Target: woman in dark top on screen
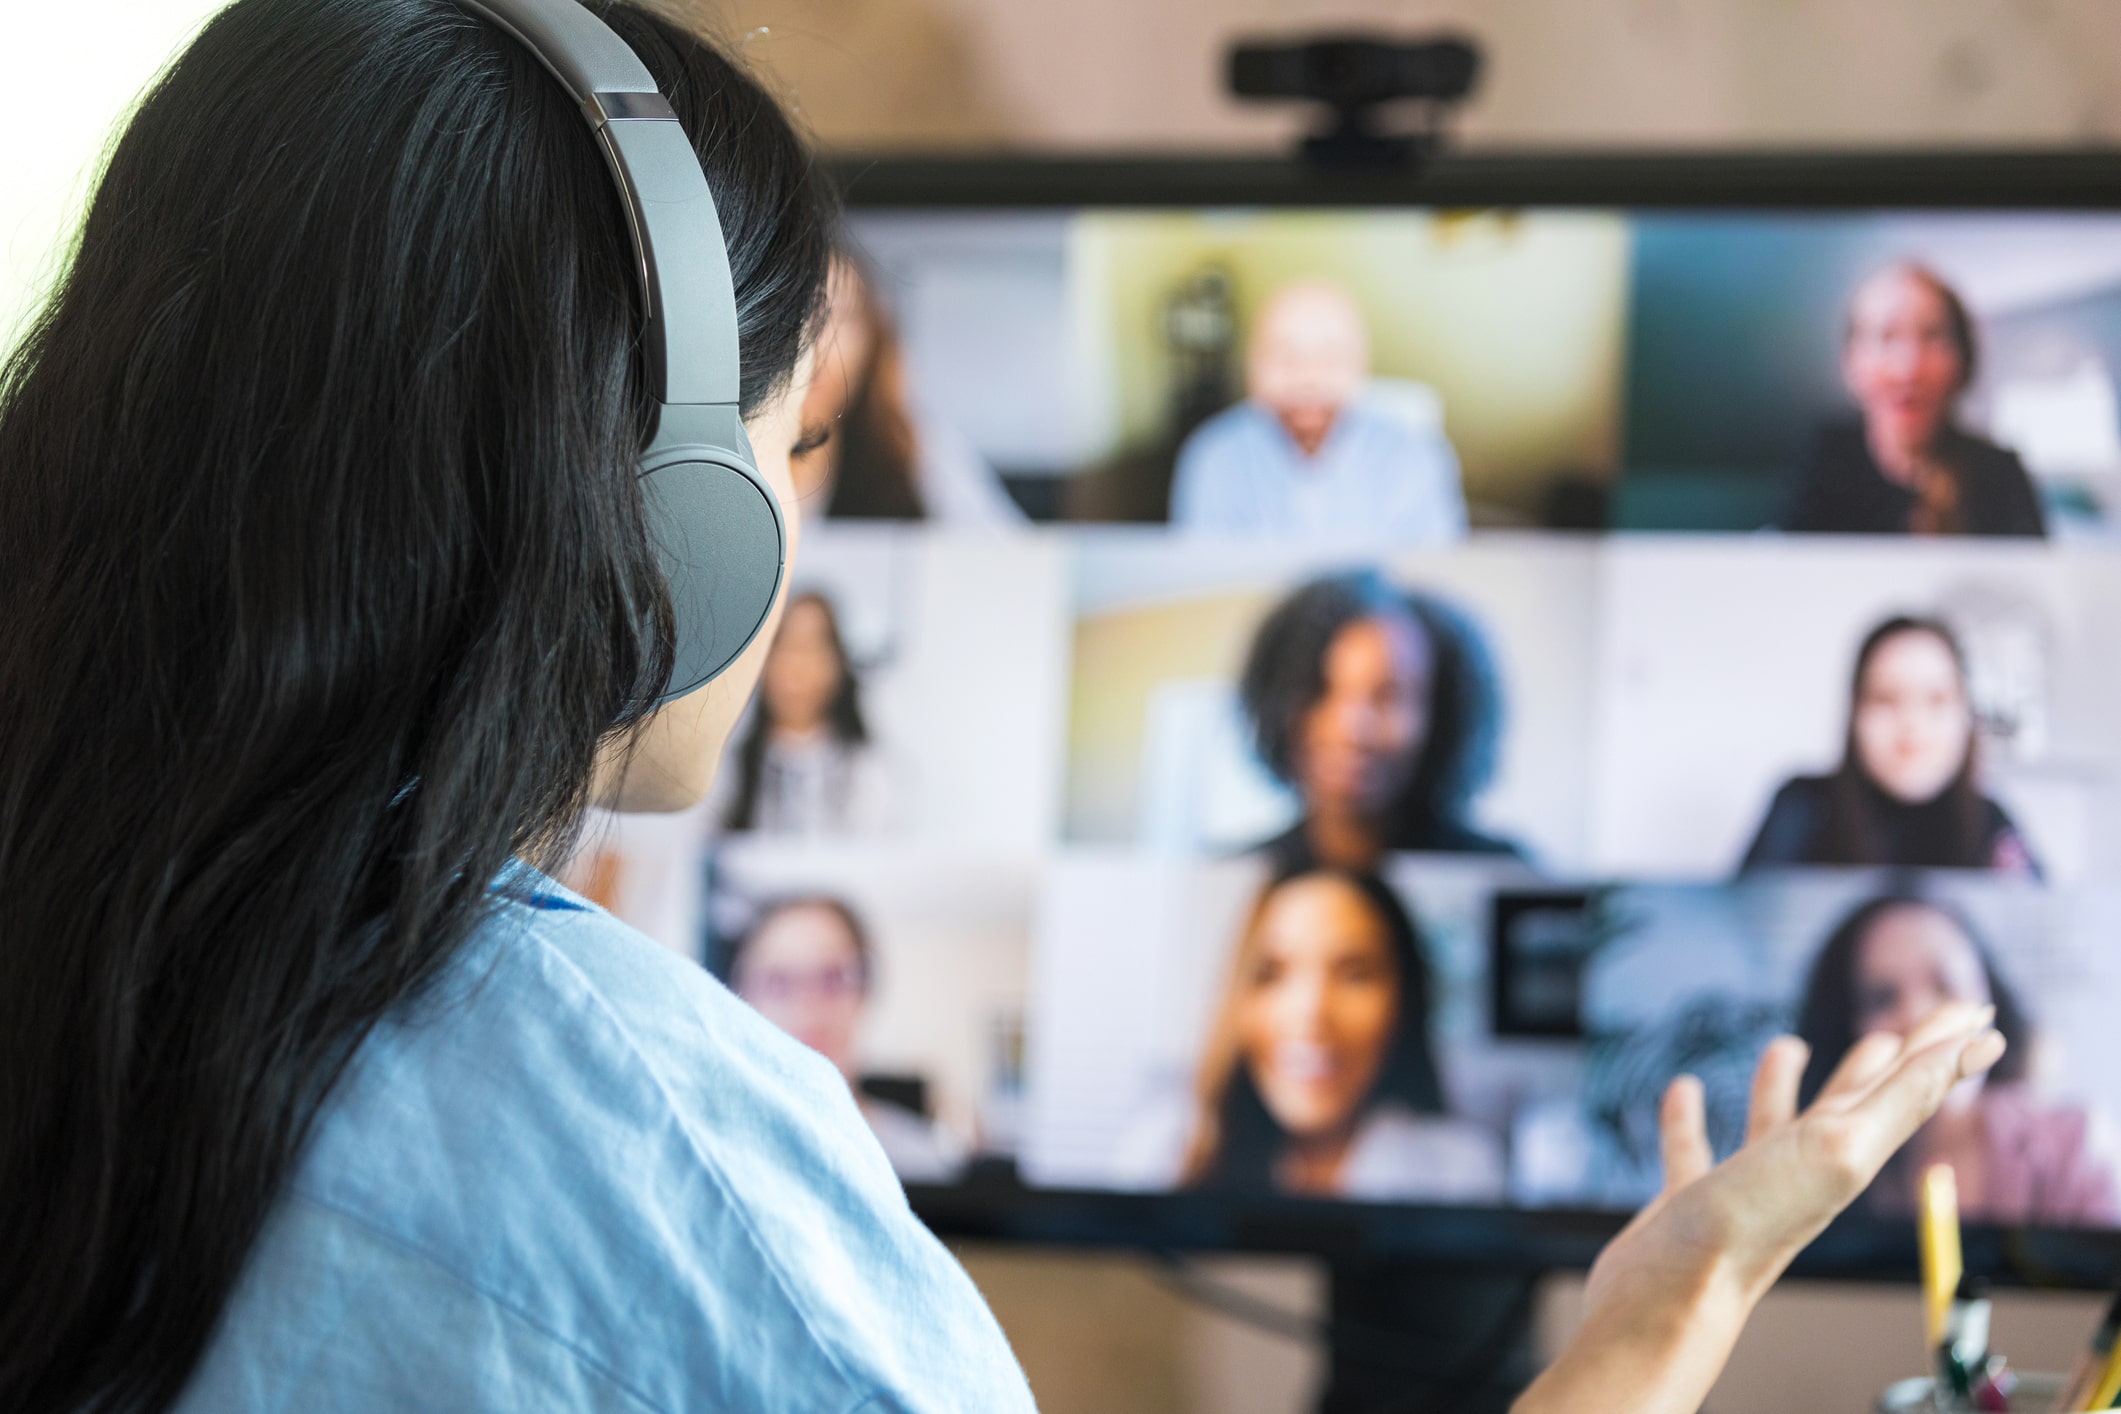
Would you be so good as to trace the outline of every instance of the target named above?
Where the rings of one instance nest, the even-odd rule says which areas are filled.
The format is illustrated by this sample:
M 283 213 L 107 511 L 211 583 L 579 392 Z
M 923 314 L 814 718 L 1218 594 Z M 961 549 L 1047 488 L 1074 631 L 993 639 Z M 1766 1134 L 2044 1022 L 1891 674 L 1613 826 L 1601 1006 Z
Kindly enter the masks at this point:
M 1242 676 L 1240 694 L 1260 759 L 1303 800 L 1303 816 L 1295 826 L 1263 847 L 1279 867 L 1290 872 L 1320 865 L 1368 870 L 1388 851 L 1516 854 L 1515 845 L 1480 833 L 1468 821 L 1470 805 L 1494 774 L 1502 699 L 1494 666 L 1480 632 L 1463 614 L 1440 599 L 1403 590 L 1374 571 L 1358 571 L 1318 579 L 1296 590 L 1270 613 L 1255 635 Z
M 1843 378 L 1861 417 L 1823 428 L 1801 469 L 1783 527 L 1792 532 L 1888 534 L 2044 536 L 2046 531 L 2038 496 L 2018 455 L 1961 429 L 1954 420 L 1955 404 L 1976 376 L 1978 351 L 1973 321 L 1960 297 L 1938 275 L 1916 264 L 1897 264 L 1875 274 L 1862 284 L 1851 301 L 1842 355 Z
M 1842 763 L 1831 776 L 1795 777 L 1780 788 L 1744 860 L 1744 869 L 1802 865 L 1894 866 L 1988 869 L 2038 878 L 2040 867 L 2008 814 L 1979 789 L 1977 746 L 1963 651 L 1948 627 L 1934 620 L 1897 617 L 1872 630 L 1859 651 L 1851 689 L 1851 707 Z

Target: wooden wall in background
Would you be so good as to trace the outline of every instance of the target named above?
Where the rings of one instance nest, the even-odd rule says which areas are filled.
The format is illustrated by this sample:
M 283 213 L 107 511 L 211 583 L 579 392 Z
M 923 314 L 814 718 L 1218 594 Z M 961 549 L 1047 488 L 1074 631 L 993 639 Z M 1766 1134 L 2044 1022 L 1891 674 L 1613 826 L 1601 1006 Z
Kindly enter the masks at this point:
M 1357 25 L 1409 30 L 1452 26 L 1479 36 L 1489 52 L 1488 81 L 1462 129 L 1467 141 L 1517 145 L 2055 144 L 2109 141 L 2121 136 L 2121 7 L 2098 0 L 1428 0 L 680 0 L 695 7 L 781 80 L 823 140 L 866 149 L 906 146 L 1274 146 L 1295 130 L 1292 117 L 1237 108 L 1221 97 L 1219 60 L 1228 36 Z

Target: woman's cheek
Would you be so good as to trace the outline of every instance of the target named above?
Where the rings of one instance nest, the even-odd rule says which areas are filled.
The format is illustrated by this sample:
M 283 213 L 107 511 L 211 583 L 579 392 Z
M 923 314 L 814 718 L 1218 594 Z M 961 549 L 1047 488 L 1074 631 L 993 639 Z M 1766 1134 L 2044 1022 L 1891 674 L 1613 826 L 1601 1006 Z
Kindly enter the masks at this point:
M 1344 1036 L 1371 1046 L 1381 1046 L 1389 1036 L 1397 1020 L 1396 991 L 1388 984 L 1364 983 L 1346 989 L 1340 1007 L 1341 1025 L 1339 1029 Z
M 1272 992 L 1268 987 L 1260 986 L 1251 990 L 1242 1002 L 1237 1021 L 1237 1037 L 1240 1051 L 1249 1058 L 1259 1058 L 1269 1050 L 1273 1043 L 1272 1008 Z

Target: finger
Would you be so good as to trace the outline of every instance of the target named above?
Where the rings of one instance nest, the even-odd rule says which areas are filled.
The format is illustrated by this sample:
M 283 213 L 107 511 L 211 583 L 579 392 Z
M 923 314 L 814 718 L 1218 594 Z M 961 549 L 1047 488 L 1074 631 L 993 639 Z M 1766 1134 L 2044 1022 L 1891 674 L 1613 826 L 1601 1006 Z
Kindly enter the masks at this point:
M 1852 1072 L 1848 1085 L 1837 1091 L 1829 1087 L 1837 1103 L 1843 1107 L 1859 1103 L 1872 1088 L 1886 1081 L 1897 1066 L 1937 1045 L 1956 1043 L 1964 1045 L 1987 1028 L 1994 1015 L 1994 1008 L 1954 1002 L 1938 1008 L 1900 1039 L 1897 1048 L 1880 1044 L 1880 1054 L 1891 1051 L 1888 1062 L 1868 1077 Z
M 1953 1035 L 1906 1056 L 1849 1114 L 1863 1140 L 1861 1148 L 1874 1155 L 1879 1166 L 1934 1114 L 1955 1085 L 1969 1076 L 1982 1073 L 2003 1055 L 2004 1043 L 1999 1033 L 1987 1030 L 1970 1039 Z
M 1784 1036 L 1773 1040 L 1763 1053 L 1754 1075 L 1748 1114 L 1747 1143 L 1753 1142 L 1796 1117 L 1798 1093 L 1810 1059 L 1810 1048 L 1796 1037 Z
M 1906 1048 L 1905 1038 L 1893 1032 L 1873 1032 L 1859 1039 L 1838 1064 L 1819 1095 L 1820 1101 L 1833 1102 L 1864 1094 L 1900 1060 Z
M 1713 1153 L 1706 1134 L 1705 1091 L 1700 1080 L 1690 1074 L 1676 1078 L 1666 1091 L 1660 1113 L 1660 1137 L 1666 1191 L 1677 1191 L 1705 1175 L 1713 1165 Z
M 2000 1032 L 1989 1030 L 1976 1037 L 1961 1054 L 1958 1072 L 1961 1078 L 1968 1078 L 1985 1073 L 2001 1060 L 2007 1049 L 2007 1040 Z
M 1907 1033 L 1907 1052 L 1913 1053 L 1953 1038 L 1968 1041 L 1989 1028 L 1994 1018 L 1995 1008 L 1964 1003 L 1951 1003 L 1939 1007 Z

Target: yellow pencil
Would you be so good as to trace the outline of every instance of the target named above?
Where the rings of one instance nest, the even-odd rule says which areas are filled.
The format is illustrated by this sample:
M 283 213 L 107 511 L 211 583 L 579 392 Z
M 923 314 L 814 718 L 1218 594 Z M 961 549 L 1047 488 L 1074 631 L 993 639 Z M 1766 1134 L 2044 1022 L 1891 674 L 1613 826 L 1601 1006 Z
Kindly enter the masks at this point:
M 2121 1342 L 2109 1355 L 2091 1399 L 2080 1407 L 2087 1410 L 2107 1410 L 2115 1407 L 2117 1397 L 2121 1397 Z
M 1925 1306 L 1927 1347 L 1934 1352 L 1946 1339 L 1950 1307 L 1964 1269 L 1955 1175 L 1950 1165 L 1936 1164 L 1927 1169 L 1922 1177 L 1918 1233 Z
M 2095 1391 L 2098 1380 L 2121 1337 L 2121 1294 L 2115 1294 L 2087 1349 L 2075 1365 L 2064 1394 L 2054 1408 L 2066 1414 L 2088 1408 L 2087 1400 Z

